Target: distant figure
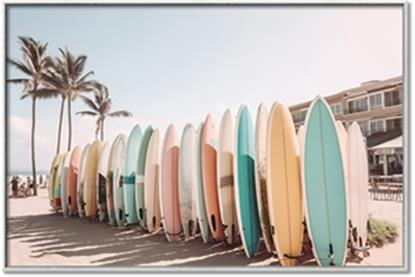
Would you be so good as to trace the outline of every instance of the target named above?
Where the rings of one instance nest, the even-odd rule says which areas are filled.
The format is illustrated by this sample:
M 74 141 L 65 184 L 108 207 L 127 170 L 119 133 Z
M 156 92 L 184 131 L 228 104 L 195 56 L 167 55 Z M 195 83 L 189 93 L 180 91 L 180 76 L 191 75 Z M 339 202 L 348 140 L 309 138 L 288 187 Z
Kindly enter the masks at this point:
M 14 197 L 14 198 L 18 196 L 18 185 L 20 181 L 18 176 L 13 176 L 10 182 L 12 186 L 12 197 Z

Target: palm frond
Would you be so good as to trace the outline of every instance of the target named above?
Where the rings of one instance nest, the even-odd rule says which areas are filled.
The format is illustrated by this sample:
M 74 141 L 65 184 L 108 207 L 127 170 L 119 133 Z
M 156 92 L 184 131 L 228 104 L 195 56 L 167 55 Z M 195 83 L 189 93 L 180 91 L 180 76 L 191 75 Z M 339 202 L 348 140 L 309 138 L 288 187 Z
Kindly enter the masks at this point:
M 7 82 L 8 83 L 22 84 L 26 84 L 32 80 L 25 78 L 18 78 L 16 79 L 8 79 Z
M 31 71 L 31 70 L 28 66 L 21 62 L 13 60 L 14 59 L 7 58 L 8 62 L 24 73 L 30 76 L 34 76 L 35 73 Z
M 108 114 L 108 116 L 113 117 L 131 117 L 134 115 L 130 112 L 125 110 L 121 110 L 119 111 L 113 112 Z
M 99 107 L 90 99 L 87 97 L 83 95 L 79 95 L 80 99 L 92 110 L 97 112 L 99 111 Z
M 52 87 L 59 90 L 64 90 L 64 85 L 66 85 L 62 82 L 61 75 L 60 75 L 53 70 L 53 71 L 49 69 L 49 70 L 42 74 L 41 79 L 42 83 L 47 86 L 50 87 Z
M 78 115 L 85 116 L 98 116 L 99 114 L 95 112 L 89 111 L 80 111 L 75 113 Z
M 30 94 L 33 94 L 34 97 L 42 99 L 53 98 L 55 98 L 61 95 L 60 91 L 54 90 L 56 89 L 44 88 L 40 88 L 35 91 L 29 91 Z
M 21 95 L 20 99 L 22 100 L 32 95 L 27 92 L 25 92 Z
M 90 71 L 88 72 L 81 77 L 77 82 L 80 84 L 86 83 L 85 82 L 86 78 L 87 78 L 95 73 L 93 72 L 95 71 Z M 95 85 L 95 83 L 92 83 L 92 85 Z
M 87 58 L 87 56 L 83 55 L 77 57 L 74 63 L 74 76 L 78 79 L 79 75 L 80 77 L 85 67 L 86 62 Z

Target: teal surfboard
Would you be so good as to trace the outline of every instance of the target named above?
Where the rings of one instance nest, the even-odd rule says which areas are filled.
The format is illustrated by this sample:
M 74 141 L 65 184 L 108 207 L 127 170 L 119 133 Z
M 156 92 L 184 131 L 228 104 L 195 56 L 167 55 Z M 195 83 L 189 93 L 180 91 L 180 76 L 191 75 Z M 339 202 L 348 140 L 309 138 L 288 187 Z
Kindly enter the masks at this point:
M 145 186 L 144 182 L 145 166 L 147 154 L 148 147 L 151 136 L 153 132 L 153 128 L 149 125 L 145 130 L 142 136 L 139 148 L 138 157 L 137 169 L 136 184 L 136 196 L 135 194 L 136 202 L 136 206 L 138 217 L 139 224 L 142 228 L 146 229 L 146 216 L 144 203 L 144 199 L 145 195 L 144 192 Z
M 303 168 L 303 190 L 305 195 L 307 224 L 314 254 L 318 263 L 323 266 L 327 266 L 331 265 L 340 266 L 344 265 L 346 256 L 347 230 L 347 209 L 345 179 L 343 168 L 340 145 L 336 130 L 335 122 L 330 108 L 323 98 L 317 97 L 312 103 L 310 107 L 305 121 Z
M 239 110 L 235 127 L 235 153 L 234 157 L 235 177 L 235 188 L 238 220 L 241 238 L 247 258 L 253 256 L 258 252 L 260 237 L 260 226 L 256 195 L 255 176 L 255 157 L 254 134 L 253 122 L 247 106 L 242 105 Z
M 141 140 L 142 134 L 141 127 L 137 124 L 133 129 L 130 134 L 128 140 L 126 148 L 124 173 L 123 178 L 123 186 L 124 206 L 126 219 L 128 224 L 133 224 L 138 223 L 138 219 L 136 209 L 135 195 L 136 177 L 136 172 L 138 157 L 138 151 Z

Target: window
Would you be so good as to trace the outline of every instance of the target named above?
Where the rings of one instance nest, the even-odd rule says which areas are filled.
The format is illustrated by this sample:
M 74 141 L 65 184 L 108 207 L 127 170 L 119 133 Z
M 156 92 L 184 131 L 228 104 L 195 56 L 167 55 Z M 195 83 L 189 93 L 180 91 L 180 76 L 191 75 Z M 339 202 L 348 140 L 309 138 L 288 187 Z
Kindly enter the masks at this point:
M 370 96 L 370 103 L 371 107 L 375 107 L 382 106 L 382 94 L 375 94 Z
M 371 121 L 370 126 L 370 133 L 372 134 L 382 132 L 386 131 L 385 130 L 384 121 L 382 120 L 379 120 L 375 121 Z
M 302 111 L 294 113 L 292 117 L 293 117 L 293 120 L 295 123 L 302 122 L 306 119 L 305 118 L 307 111 L 305 110 Z
M 334 104 L 330 106 L 332 110 L 333 113 L 336 114 L 341 114 L 342 110 L 341 109 L 341 105 L 339 104 Z
M 367 97 L 356 100 L 353 100 L 348 102 L 349 113 L 354 113 L 368 111 L 368 108 Z
M 385 106 L 390 106 L 397 105 L 401 104 L 401 97 L 398 90 L 394 90 L 394 91 L 385 92 L 384 95 Z
M 386 120 L 386 131 L 402 131 L 402 119 L 400 118 L 395 118 L 397 119 L 392 119 Z
M 370 134 L 369 125 L 367 121 L 365 121 L 357 123 L 360 125 L 363 135 L 368 136 Z

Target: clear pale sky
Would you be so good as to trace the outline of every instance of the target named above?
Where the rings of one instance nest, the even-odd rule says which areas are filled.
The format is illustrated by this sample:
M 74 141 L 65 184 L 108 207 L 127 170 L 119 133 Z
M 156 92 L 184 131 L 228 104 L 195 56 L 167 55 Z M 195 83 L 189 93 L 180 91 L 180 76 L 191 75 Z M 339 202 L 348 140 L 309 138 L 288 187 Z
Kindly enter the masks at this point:
M 106 123 L 106 140 L 111 141 L 121 132 L 128 134 L 137 122 L 144 128 L 149 124 L 164 131 L 169 123 L 175 123 L 180 133 L 186 123 L 199 124 L 209 112 L 214 114 L 217 124 L 228 107 L 236 114 L 240 103 L 247 103 L 254 118 L 258 105 L 263 101 L 269 108 L 276 99 L 291 105 L 314 98 L 317 94 L 326 95 L 357 86 L 362 82 L 375 79 L 385 79 L 402 75 L 402 9 L 398 7 L 289 7 L 285 6 L 263 7 L 194 7 L 95 6 L 91 7 L 11 7 L 8 11 L 8 56 L 17 59 L 21 59 L 17 36 L 30 36 L 40 41 L 49 43 L 48 50 L 52 56 L 58 55 L 58 47 L 67 47 L 75 54 L 86 54 L 88 58 L 86 69 L 95 71 L 94 79 L 100 80 L 109 87 L 114 110 L 126 109 L 134 113 L 134 119 L 109 119 Z M 30 170 L 30 134 L 31 100 L 20 100 L 21 89 L 20 85 L 9 85 L 7 91 L 9 98 L 9 170 Z M 37 126 L 37 166 L 39 170 L 48 169 L 55 152 L 59 105 L 59 100 L 38 101 Z M 95 119 L 73 116 L 74 132 L 73 136 L 74 144 L 83 145 L 93 140 Z M 17 70 L 9 67 L 9 78 L 22 76 Z M 74 112 L 87 108 L 78 100 L 74 105 Z M 63 142 L 62 152 L 66 147 L 66 124 Z

